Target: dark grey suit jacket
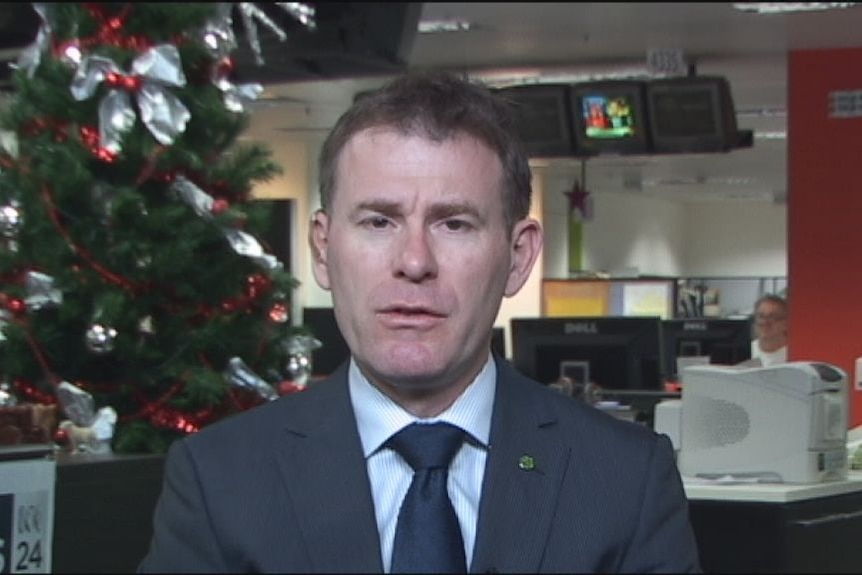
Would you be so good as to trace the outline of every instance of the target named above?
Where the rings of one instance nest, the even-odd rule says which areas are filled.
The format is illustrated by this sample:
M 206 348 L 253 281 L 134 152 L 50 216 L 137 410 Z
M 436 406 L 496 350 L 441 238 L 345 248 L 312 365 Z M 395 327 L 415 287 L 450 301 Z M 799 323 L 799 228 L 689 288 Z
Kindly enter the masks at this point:
M 346 365 L 310 388 L 217 423 L 174 444 L 167 457 L 163 491 L 154 515 L 154 535 L 150 550 L 138 569 L 142 572 L 382 572 L 382 562 L 372 498 L 360 441 L 349 398 Z M 522 377 L 507 362 L 497 359 L 498 381 L 472 567 L 472 572 L 678 572 L 699 570 L 696 544 L 689 522 L 686 500 L 669 441 L 638 424 L 619 421 L 590 406 Z M 537 464 L 531 471 L 519 468 L 521 455 L 531 455 Z

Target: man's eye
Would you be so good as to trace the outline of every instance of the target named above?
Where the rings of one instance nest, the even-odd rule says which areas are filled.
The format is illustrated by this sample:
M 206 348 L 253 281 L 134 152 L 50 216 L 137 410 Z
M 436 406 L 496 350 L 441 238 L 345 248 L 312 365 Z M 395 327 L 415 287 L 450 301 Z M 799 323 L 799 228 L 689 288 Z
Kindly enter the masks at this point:
M 450 219 L 443 222 L 446 229 L 450 231 L 462 231 L 466 230 L 470 227 L 469 223 L 463 220 L 455 219 Z
M 385 229 L 390 223 L 389 219 L 382 216 L 376 216 L 367 218 L 364 222 L 367 227 L 374 229 Z

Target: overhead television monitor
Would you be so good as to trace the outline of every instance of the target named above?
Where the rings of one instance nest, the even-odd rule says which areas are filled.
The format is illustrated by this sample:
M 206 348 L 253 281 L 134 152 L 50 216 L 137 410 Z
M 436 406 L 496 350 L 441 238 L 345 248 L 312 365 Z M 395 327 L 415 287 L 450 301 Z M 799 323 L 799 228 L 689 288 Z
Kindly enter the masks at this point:
M 605 390 L 658 391 L 664 389 L 661 374 L 661 320 L 657 317 L 542 317 L 538 318 L 514 318 L 510 321 L 513 351 L 512 364 L 522 373 L 544 384 L 554 383 L 563 375 L 576 380 L 585 379 Z
M 650 150 L 648 116 L 645 106 L 645 82 L 633 80 L 614 80 L 579 83 L 572 85 L 570 92 L 574 126 L 576 152 L 580 156 L 587 156 L 607 154 L 648 154 Z
M 750 319 L 689 318 L 687 319 L 670 319 L 662 322 L 662 334 L 665 359 L 665 368 L 669 379 L 680 379 L 677 370 L 677 359 L 682 358 L 708 358 L 710 364 L 733 365 L 751 359 L 752 324 Z
M 502 97 L 510 106 L 515 117 L 517 132 L 524 144 L 529 158 L 574 157 L 575 153 L 571 114 L 569 107 L 569 86 L 565 84 L 542 84 L 506 87 L 494 90 L 495 94 Z
M 647 86 L 647 106 L 649 111 L 652 146 L 655 153 L 705 153 L 726 151 L 740 146 L 742 134 L 737 128 L 735 109 L 728 81 L 724 77 L 708 76 L 686 76 L 651 81 Z
M 303 312 L 303 327 L 307 328 L 322 345 L 322 346 L 312 351 L 312 376 L 325 376 L 330 374 L 350 357 L 349 349 L 341 333 L 336 321 L 333 307 L 304 307 Z

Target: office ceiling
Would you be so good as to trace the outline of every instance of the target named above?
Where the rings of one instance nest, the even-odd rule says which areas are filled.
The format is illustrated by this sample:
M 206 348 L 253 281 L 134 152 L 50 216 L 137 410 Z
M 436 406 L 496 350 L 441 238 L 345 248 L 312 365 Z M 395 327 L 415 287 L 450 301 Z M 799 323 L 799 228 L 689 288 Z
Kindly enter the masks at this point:
M 475 26 L 468 31 L 416 35 L 408 60 L 411 67 L 452 68 L 498 83 L 514 77 L 551 79 L 573 75 L 647 71 L 648 51 L 675 50 L 701 74 L 725 75 L 730 80 L 740 128 L 754 130 L 754 147 L 721 154 L 666 156 L 602 157 L 586 162 L 586 183 L 590 191 L 643 194 L 675 201 L 736 201 L 781 202 L 786 198 L 787 124 L 787 53 L 792 50 L 862 46 L 862 6 L 833 11 L 767 15 L 738 11 L 729 3 L 423 3 L 421 20 L 464 20 Z M 280 122 L 265 121 L 267 128 L 315 139 L 352 98 L 353 93 L 380 83 L 378 78 L 285 85 L 269 92 L 298 100 L 279 112 Z M 536 165 L 547 173 L 574 178 L 581 173 L 580 160 L 554 160 Z
M 764 15 L 736 10 L 731 3 L 426 3 L 399 8 L 402 21 L 459 20 L 472 23 L 469 31 L 406 34 L 399 47 L 409 68 L 450 68 L 499 86 L 516 78 L 526 82 L 543 82 L 603 75 L 648 72 L 648 52 L 674 50 L 699 73 L 727 76 L 733 92 L 739 128 L 754 130 L 754 146 L 724 154 L 593 158 L 586 163 L 586 185 L 591 191 L 649 195 L 682 202 L 717 201 L 782 201 L 786 193 L 786 155 L 787 51 L 862 46 L 862 5 L 841 10 Z M 370 66 L 357 59 L 355 76 L 342 67 L 310 68 L 300 75 L 294 62 L 285 61 L 292 45 L 276 43 L 262 27 L 260 32 L 267 69 L 248 73 L 266 83 L 265 97 L 253 105 L 253 124 L 244 138 L 269 141 L 280 138 L 311 142 L 320 141 L 357 93 L 380 85 L 397 66 Z M 20 30 L 33 25 L 18 4 L 0 3 L 0 51 L 9 54 L 25 43 Z M 537 169 L 566 178 L 581 175 L 580 160 L 565 159 L 536 163 Z M 374 24 L 387 18 L 378 12 L 361 26 L 374 32 Z M 237 59 L 245 70 L 252 66 L 246 50 Z

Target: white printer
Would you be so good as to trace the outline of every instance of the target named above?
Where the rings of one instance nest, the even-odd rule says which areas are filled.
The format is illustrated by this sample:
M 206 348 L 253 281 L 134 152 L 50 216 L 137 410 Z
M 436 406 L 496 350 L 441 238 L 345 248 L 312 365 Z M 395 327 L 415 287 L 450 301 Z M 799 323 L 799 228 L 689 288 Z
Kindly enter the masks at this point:
M 713 365 L 693 366 L 682 371 L 682 387 L 679 468 L 684 476 L 717 477 L 729 476 L 767 482 L 810 483 L 846 478 L 848 465 L 846 442 L 848 415 L 847 378 L 845 372 L 835 366 L 816 362 L 792 362 L 773 366 L 751 368 Z

